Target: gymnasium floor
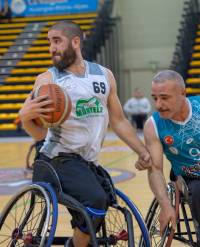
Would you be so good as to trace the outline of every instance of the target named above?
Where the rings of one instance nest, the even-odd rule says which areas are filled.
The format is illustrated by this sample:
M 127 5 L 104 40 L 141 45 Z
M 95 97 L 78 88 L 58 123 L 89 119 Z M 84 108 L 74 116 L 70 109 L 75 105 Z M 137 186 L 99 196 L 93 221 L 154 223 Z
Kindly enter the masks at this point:
M 134 166 L 134 162 L 136 161 L 136 154 L 131 150 L 112 132 L 108 132 L 101 152 L 99 156 L 99 161 L 103 166 L 107 168 L 113 179 L 116 187 L 120 189 L 133 200 L 140 210 L 144 218 L 153 197 L 148 185 L 146 171 L 137 171 Z M 11 196 L 11 195 L 21 188 L 20 187 L 25 185 L 30 182 L 27 178 L 23 177 L 23 169 L 25 168 L 26 160 L 26 156 L 32 141 L 30 138 L 15 138 L 11 139 L 1 138 L 0 141 L 0 212 Z M 169 175 L 169 170 L 167 162 L 165 166 L 166 168 L 165 173 Z M 174 244 L 171 246 L 183 246 L 183 244 Z M 58 230 L 62 228 L 62 224 L 60 224 Z

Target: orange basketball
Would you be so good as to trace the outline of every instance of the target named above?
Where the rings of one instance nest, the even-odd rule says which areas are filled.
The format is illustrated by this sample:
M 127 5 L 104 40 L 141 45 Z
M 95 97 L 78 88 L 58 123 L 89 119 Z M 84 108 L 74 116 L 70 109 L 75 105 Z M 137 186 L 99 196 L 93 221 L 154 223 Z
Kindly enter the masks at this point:
M 34 119 L 34 121 L 37 125 L 42 126 L 46 128 L 51 127 L 55 127 L 61 124 L 69 117 L 71 110 L 72 107 L 71 100 L 68 94 L 66 92 L 65 93 L 61 87 L 55 84 L 46 84 L 39 86 L 35 91 L 32 98 L 35 98 L 39 96 L 48 95 L 48 99 L 52 100 L 54 102 L 45 107 L 52 108 L 56 109 L 52 112 L 47 113 L 47 117 L 49 114 L 50 118 L 49 119 L 39 118 Z

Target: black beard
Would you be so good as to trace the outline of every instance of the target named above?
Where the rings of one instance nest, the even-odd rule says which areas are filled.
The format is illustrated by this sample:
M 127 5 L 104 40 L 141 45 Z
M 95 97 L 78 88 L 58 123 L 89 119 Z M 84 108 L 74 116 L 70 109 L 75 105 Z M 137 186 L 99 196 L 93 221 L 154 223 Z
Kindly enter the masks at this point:
M 57 71 L 62 72 L 74 63 L 76 59 L 76 54 L 74 50 L 72 50 L 74 49 L 70 47 L 63 52 L 62 58 L 61 60 L 57 62 L 53 60 L 54 66 L 59 70 Z

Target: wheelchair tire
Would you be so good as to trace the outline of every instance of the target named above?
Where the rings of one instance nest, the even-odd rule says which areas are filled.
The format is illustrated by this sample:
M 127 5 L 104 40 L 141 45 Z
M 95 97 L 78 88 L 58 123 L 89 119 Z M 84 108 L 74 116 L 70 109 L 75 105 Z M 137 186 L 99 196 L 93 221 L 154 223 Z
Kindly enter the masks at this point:
M 38 184 L 33 184 L 26 187 L 19 192 L 13 197 L 11 199 L 6 206 L 0 216 L 0 247 L 11 246 L 9 247 L 20 246 L 50 247 L 53 240 L 56 228 L 57 223 L 58 211 L 58 205 L 57 201 L 56 196 L 51 186 L 45 183 L 36 183 Z
M 171 244 L 173 237 L 174 232 L 173 231 L 169 225 L 166 228 L 162 236 L 160 234 L 160 228 L 159 219 L 160 207 L 156 199 L 154 198 L 152 202 L 148 212 L 145 220 L 149 233 L 151 244 L 152 247 L 161 247 L 165 246 L 166 247 L 171 246 Z M 179 203 L 178 197 L 174 183 L 170 182 L 167 186 L 167 190 L 169 199 L 170 199 L 172 205 L 177 211 L 177 207 Z M 143 247 L 144 240 L 145 239 L 141 238 L 139 246 Z
M 134 241 L 133 245 L 130 245 L 128 239 L 128 234 L 127 223 L 124 216 L 121 211 L 114 207 L 110 207 L 108 210 L 106 215 L 104 225 L 105 223 L 104 229 L 101 229 L 97 237 L 104 238 L 106 237 L 111 240 L 106 243 L 102 245 L 105 246 L 127 246 L 129 247 L 138 246 L 140 239 L 141 235 L 143 236 L 144 242 L 144 247 L 150 247 L 150 243 L 147 229 L 144 221 L 139 211 L 133 202 L 123 193 L 120 190 L 116 189 L 117 200 L 117 204 L 122 208 L 126 208 L 131 213 L 133 225 L 133 231 Z

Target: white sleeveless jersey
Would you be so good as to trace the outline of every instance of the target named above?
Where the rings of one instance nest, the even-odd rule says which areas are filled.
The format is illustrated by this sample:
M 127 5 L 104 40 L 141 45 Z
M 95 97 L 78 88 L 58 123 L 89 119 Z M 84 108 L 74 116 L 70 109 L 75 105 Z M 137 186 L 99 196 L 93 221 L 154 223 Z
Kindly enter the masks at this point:
M 58 156 L 59 152 L 70 153 L 75 153 L 80 155 L 87 161 L 97 161 L 97 156 L 100 151 L 103 140 L 105 136 L 109 120 L 107 106 L 107 101 L 110 89 L 110 85 L 107 78 L 107 73 L 106 69 L 98 64 L 85 61 L 86 69 L 85 75 L 81 76 L 68 72 L 59 72 L 54 66 L 48 70 L 52 73 L 53 81 L 54 83 L 59 85 L 67 92 L 71 99 L 72 103 L 72 110 L 69 118 L 62 124 L 58 127 L 48 129 L 48 133 L 41 151 L 43 153 L 50 158 Z

